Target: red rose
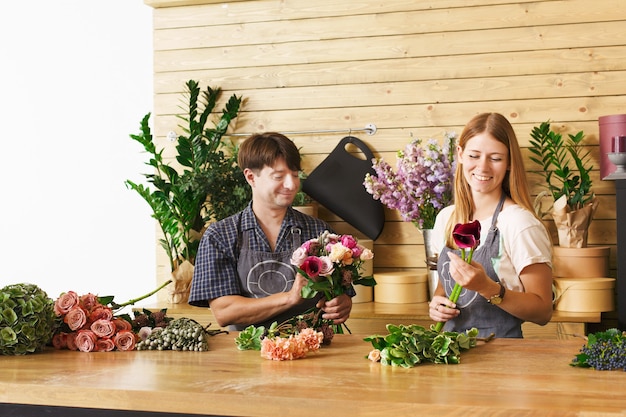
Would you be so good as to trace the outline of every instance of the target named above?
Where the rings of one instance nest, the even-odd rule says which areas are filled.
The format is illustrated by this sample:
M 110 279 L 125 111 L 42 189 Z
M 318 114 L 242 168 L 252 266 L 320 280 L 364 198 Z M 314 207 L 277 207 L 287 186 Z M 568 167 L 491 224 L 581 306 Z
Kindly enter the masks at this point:
M 57 316 L 60 316 L 67 313 L 79 303 L 79 299 L 77 293 L 73 291 L 69 291 L 60 295 L 55 302 L 54 307 L 54 311 Z
M 68 311 L 63 320 L 69 326 L 70 330 L 75 331 L 82 328 L 86 324 L 87 318 L 85 311 L 79 306 L 75 306 L 75 307 Z
M 93 331 L 89 330 L 79 330 L 76 336 L 75 342 L 78 350 L 85 352 L 89 352 L 94 351 L 96 344 L 97 339 L 98 339 L 96 335 Z
M 100 352 L 107 352 L 111 351 L 115 349 L 115 344 L 112 339 L 108 338 L 102 338 L 100 339 L 96 340 L 95 351 Z
M 115 324 L 111 320 L 103 319 L 98 319 L 91 324 L 90 329 L 100 338 L 109 338 L 113 336 L 117 330 Z
M 135 349 L 136 339 L 136 335 L 132 331 L 128 330 L 124 330 L 119 332 L 115 335 L 113 340 L 118 350 L 123 351 L 129 351 Z

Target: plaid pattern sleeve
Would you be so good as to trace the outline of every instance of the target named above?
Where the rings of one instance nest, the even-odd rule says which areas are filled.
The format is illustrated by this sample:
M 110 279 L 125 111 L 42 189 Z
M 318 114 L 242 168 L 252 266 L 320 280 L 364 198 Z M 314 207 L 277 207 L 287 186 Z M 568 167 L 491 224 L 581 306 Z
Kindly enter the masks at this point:
M 202 237 L 194 265 L 194 272 L 189 300 L 189 304 L 196 306 L 208 307 L 210 300 L 221 296 L 239 294 L 240 292 L 237 274 L 237 238 L 240 231 L 240 223 L 241 213 L 211 224 Z

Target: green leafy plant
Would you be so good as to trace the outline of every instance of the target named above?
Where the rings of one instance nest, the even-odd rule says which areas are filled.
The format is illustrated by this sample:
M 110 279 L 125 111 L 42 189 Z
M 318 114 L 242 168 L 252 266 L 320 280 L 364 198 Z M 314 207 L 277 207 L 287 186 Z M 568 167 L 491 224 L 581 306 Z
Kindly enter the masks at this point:
M 592 182 L 589 174 L 593 167 L 590 163 L 590 155 L 583 146 L 584 133 L 580 131 L 574 135 L 569 134 L 567 139 L 563 139 L 561 134 L 551 130 L 550 122 L 546 121 L 532 129 L 529 150 L 534 155 L 529 158 L 541 167 L 539 174 L 544 178 L 549 192 L 555 201 L 562 196 L 566 196 L 567 204 L 572 211 L 580 209 L 591 201 L 595 195 L 591 192 Z
M 373 335 L 363 339 L 367 342 L 371 342 L 374 349 L 367 357 L 373 361 L 379 361 L 384 365 L 398 366 L 408 368 L 424 363 L 447 364 L 459 364 L 461 351 L 475 347 L 477 342 L 478 330 L 473 328 L 463 333 L 451 332 L 440 332 L 433 329 L 427 329 L 418 325 L 396 325 L 388 324 L 386 327 L 389 333 L 388 335 Z
M 159 241 L 168 256 L 173 271 L 184 261 L 194 263 L 201 236 L 208 221 L 222 219 L 244 208 L 251 199 L 251 191 L 237 163 L 238 147 L 225 135 L 231 121 L 237 117 L 243 100 L 235 95 L 230 96 L 213 128 L 206 127 L 222 93 L 220 88 L 201 90 L 198 82 L 191 80 L 186 83 L 187 95 L 186 114 L 177 116 L 186 123 L 179 126 L 186 135 L 178 135 L 175 160 L 179 165 L 178 169 L 167 162 L 163 156 L 163 149 L 158 149 L 149 126 L 150 112 L 141 121 L 141 134 L 129 136 L 142 145 L 150 156 L 147 163 L 154 171 L 144 175 L 151 187 L 128 180 L 125 185 L 137 192 L 150 206 L 164 236 Z
M 264 326 L 256 327 L 252 325 L 244 329 L 239 334 L 235 339 L 236 346 L 240 350 L 252 350 L 261 351 L 261 342 L 266 333 L 266 330 Z M 275 321 L 273 324 L 274 325 L 278 324 Z
M 0 355 L 21 355 L 41 351 L 51 340 L 56 327 L 56 316 L 54 312 L 54 301 L 48 297 L 45 291 L 33 284 L 21 283 L 6 286 L 0 290 Z
M 303 170 L 299 172 L 300 183 L 300 187 L 294 198 L 292 206 L 304 206 L 312 203 L 313 199 L 307 194 L 302 190 L 302 186 L 308 175 Z

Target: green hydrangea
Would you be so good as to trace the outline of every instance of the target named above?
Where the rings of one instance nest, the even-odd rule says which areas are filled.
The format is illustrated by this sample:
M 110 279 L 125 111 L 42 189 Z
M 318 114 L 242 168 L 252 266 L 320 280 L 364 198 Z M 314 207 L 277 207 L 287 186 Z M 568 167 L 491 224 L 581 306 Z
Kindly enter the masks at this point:
M 0 355 L 20 355 L 40 351 L 51 341 L 56 325 L 56 317 L 54 311 L 54 301 L 48 297 L 46 293 L 36 285 L 21 283 L 6 286 L 0 290 Z

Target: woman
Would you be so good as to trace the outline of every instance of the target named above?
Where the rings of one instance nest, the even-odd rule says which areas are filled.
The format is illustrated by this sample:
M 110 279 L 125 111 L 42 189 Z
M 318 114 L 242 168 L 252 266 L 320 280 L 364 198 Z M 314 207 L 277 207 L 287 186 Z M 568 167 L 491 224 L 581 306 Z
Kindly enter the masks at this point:
M 505 117 L 496 113 L 484 113 L 476 116 L 464 128 L 457 147 L 457 169 L 455 175 L 455 204 L 445 208 L 437 216 L 433 233 L 434 250 L 439 254 L 438 268 L 439 284 L 430 303 L 429 315 L 435 322 L 446 322 L 444 330 L 461 332 L 474 327 L 478 329 L 480 337 L 486 337 L 493 333 L 497 337 L 522 337 L 521 323 L 528 321 L 543 325 L 549 322 L 552 314 L 552 279 L 550 238 L 542 222 L 535 216 L 519 145 L 512 127 Z M 464 261 L 454 243 L 452 232 L 455 225 L 476 221 L 481 223 L 480 244 L 474 252 L 471 265 Z M 448 298 L 456 281 L 464 288 L 457 302 L 453 304 Z

